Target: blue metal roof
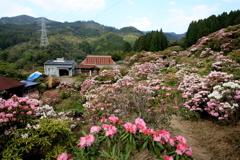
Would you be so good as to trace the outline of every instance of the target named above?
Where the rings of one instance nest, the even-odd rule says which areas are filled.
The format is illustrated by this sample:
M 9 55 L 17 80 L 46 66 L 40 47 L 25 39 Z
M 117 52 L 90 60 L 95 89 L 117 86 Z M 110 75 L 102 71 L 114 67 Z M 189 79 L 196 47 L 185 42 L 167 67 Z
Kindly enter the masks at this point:
M 39 85 L 40 83 L 28 81 L 23 80 L 19 82 L 21 82 L 27 84 L 22 87 L 25 88 L 31 86 Z

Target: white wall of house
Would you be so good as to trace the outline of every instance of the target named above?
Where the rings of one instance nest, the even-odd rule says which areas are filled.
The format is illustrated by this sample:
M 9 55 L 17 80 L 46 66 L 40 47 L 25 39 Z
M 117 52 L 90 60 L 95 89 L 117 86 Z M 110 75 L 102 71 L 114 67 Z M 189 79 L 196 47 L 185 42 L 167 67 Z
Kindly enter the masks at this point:
M 75 66 L 78 64 L 70 65 L 52 65 L 46 64 L 48 65 L 44 65 L 44 71 L 46 75 L 51 76 L 55 76 L 59 77 L 60 75 L 60 70 L 63 70 L 64 72 L 64 70 L 68 72 L 68 76 L 72 77 L 73 75 L 74 77 L 75 71 Z

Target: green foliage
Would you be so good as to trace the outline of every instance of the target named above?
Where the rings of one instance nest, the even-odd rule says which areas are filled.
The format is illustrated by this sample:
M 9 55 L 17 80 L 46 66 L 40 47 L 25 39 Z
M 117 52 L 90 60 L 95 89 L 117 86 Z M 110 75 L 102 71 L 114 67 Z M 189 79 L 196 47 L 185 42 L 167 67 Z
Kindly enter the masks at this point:
M 122 50 L 123 45 L 125 42 L 122 37 L 116 34 L 112 33 L 107 33 L 103 35 L 97 39 L 91 42 L 92 54 L 97 54 L 97 55 L 101 53 L 101 52 L 112 51 L 118 51 Z
M 123 46 L 123 49 L 122 49 L 124 53 L 129 52 L 133 51 L 132 50 L 131 44 L 129 42 L 125 42 Z
M 231 57 L 230 58 L 234 60 L 238 63 L 240 63 L 240 51 L 233 51 L 227 54 Z M 240 28 L 240 25 L 239 26 Z
M 73 134 L 69 128 L 69 123 L 66 121 L 54 119 L 41 119 L 38 124 L 29 127 L 25 129 L 19 129 L 13 130 L 11 134 L 14 135 L 8 142 L 6 146 L 8 148 L 2 152 L 3 159 L 19 159 L 30 158 L 36 156 L 41 157 L 44 159 L 56 159 L 58 155 L 65 151 L 72 146 L 75 140 Z
M 150 32 L 145 35 L 140 37 L 135 41 L 133 49 L 135 51 L 150 51 L 155 52 L 163 50 L 167 48 L 168 46 L 168 42 L 166 36 L 163 32 L 162 30 L 158 31 L 154 31 Z
M 228 14 L 225 12 L 224 12 L 220 15 L 217 16 L 213 15 L 205 19 L 201 19 L 197 21 L 192 21 L 190 24 L 186 34 L 186 42 L 188 47 L 196 43 L 198 39 L 202 37 L 226 27 L 239 24 L 240 22 L 239 15 L 240 17 L 240 10 L 235 10 L 237 11 L 232 11 Z M 238 29 L 236 27 L 232 27 L 227 30 L 229 31 L 233 31 Z
M 165 75 L 164 78 L 164 82 L 167 86 L 171 86 L 172 87 L 176 85 L 179 81 L 179 79 L 177 75 L 173 73 L 174 72 L 178 70 L 175 69 L 171 69 L 167 70 L 168 74 Z M 172 71 L 172 72 L 168 72 L 171 71 Z

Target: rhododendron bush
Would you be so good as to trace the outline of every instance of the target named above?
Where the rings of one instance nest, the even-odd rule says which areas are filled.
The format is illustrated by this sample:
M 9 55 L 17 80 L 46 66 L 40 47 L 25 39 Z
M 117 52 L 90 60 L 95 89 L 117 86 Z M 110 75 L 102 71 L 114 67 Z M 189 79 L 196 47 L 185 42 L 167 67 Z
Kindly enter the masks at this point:
M 209 75 L 205 77 L 201 83 L 197 83 L 189 88 L 186 88 L 186 89 L 183 95 L 187 98 L 188 98 L 185 104 L 183 105 L 193 111 L 197 111 L 201 113 L 207 112 L 210 116 L 216 117 L 220 120 L 227 119 L 233 121 L 238 121 L 239 117 L 239 110 L 240 100 L 239 102 L 240 83 L 239 81 L 235 81 L 233 80 L 233 76 L 223 72 L 218 72 L 214 71 L 209 74 Z
M 95 159 L 96 157 L 100 157 L 110 159 L 130 159 L 136 153 L 147 149 L 152 155 L 158 158 L 162 158 L 167 159 L 167 158 L 178 159 L 192 159 L 192 148 L 185 143 L 187 142 L 185 138 L 181 136 L 177 136 L 171 137 L 171 134 L 165 130 L 159 130 L 155 131 L 152 129 L 148 128 L 144 120 L 140 118 L 135 119 L 134 123 L 124 122 L 117 117 L 113 115 L 108 118 L 109 119 L 103 118 L 96 126 L 92 126 L 89 134 L 83 132 L 84 136 L 79 138 L 79 142 L 75 148 L 75 153 L 77 157 L 72 157 L 78 159 Z
M 168 112 L 168 107 L 165 105 L 170 102 L 171 104 L 173 96 L 171 88 L 167 87 L 162 87 L 159 85 L 163 82 L 158 80 L 154 81 L 152 80 L 147 83 L 141 84 L 144 82 L 134 82 L 134 78 L 128 76 L 124 76 L 124 77 L 113 84 L 105 84 L 93 89 L 88 91 L 86 95 L 87 102 L 83 105 L 86 111 L 84 115 L 89 118 L 91 122 L 95 123 L 101 119 L 101 117 L 105 117 L 114 114 L 121 118 L 131 119 L 135 117 L 140 117 L 145 119 L 150 125 L 165 124 L 169 121 L 172 112 Z
M 37 116 L 35 111 L 36 107 L 37 106 L 41 104 L 41 102 L 40 101 L 35 99 L 31 99 L 27 97 L 18 97 L 15 95 L 10 98 L 11 99 L 5 100 L 0 98 L 0 150 L 2 150 L 5 146 L 8 140 L 11 136 L 9 135 L 13 129 L 20 128 L 24 128 L 28 123 L 32 123 L 33 121 Z

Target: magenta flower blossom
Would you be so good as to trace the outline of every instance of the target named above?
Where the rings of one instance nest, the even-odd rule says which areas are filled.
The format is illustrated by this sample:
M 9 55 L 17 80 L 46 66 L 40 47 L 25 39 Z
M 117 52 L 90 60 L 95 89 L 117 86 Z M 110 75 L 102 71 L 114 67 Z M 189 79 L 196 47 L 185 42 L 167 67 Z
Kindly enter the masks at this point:
M 111 123 L 115 123 L 114 124 L 119 122 L 119 118 L 115 116 L 110 116 L 109 119 Z
M 99 126 L 92 126 L 90 130 L 90 133 L 98 133 L 101 129 L 101 127 Z
M 143 119 L 139 118 L 136 118 L 135 123 L 137 125 L 137 129 L 138 128 L 140 133 L 143 133 L 144 130 L 147 129 L 146 124 Z
M 100 122 L 107 122 L 107 119 L 105 118 L 101 118 Z
M 146 135 L 153 135 L 155 133 L 153 129 L 146 129 L 142 132 Z
M 187 145 L 183 143 L 179 143 L 176 147 L 176 151 L 175 152 L 180 155 L 186 154 L 187 155 L 192 155 L 192 148 Z
M 85 148 L 86 146 L 90 146 L 94 143 L 95 139 L 96 138 L 92 135 L 88 135 L 84 137 L 80 137 L 80 143 L 78 143 L 78 146 L 82 147 L 80 148 Z
M 132 124 L 128 122 L 123 125 L 123 126 L 126 130 L 126 132 L 130 132 L 131 133 L 136 134 L 136 130 L 137 128 L 135 124 Z
M 173 138 L 175 141 L 179 141 L 178 142 L 186 144 L 187 142 L 185 138 L 181 136 L 176 136 Z
M 85 148 L 86 144 L 86 138 L 84 137 L 80 137 L 80 143 L 78 143 L 78 146 L 82 147 L 80 148 Z
M 164 160 L 173 160 L 175 159 L 171 156 L 164 156 Z
M 62 153 L 62 154 L 58 156 L 57 160 L 68 160 L 68 155 L 66 153 Z
M 105 136 L 109 136 L 109 137 L 113 138 L 114 134 L 118 133 L 117 132 L 117 128 L 116 127 L 111 125 L 103 124 L 102 127 L 105 131 Z

